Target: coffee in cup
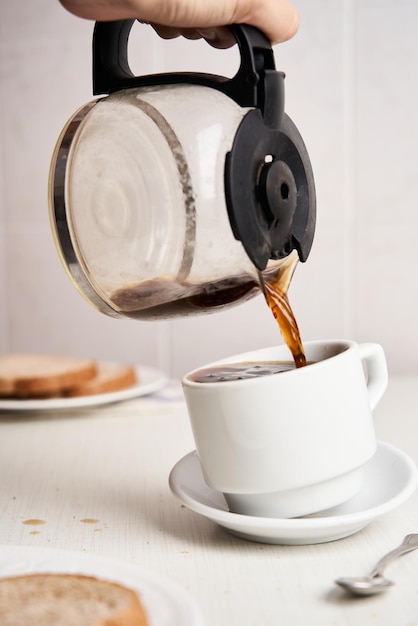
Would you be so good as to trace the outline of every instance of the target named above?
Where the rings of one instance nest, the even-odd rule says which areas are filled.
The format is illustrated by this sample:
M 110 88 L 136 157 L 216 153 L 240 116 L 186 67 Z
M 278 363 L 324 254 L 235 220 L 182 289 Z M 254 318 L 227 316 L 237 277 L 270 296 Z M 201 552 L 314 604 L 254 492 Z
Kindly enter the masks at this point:
M 221 364 L 201 369 L 196 371 L 190 375 L 191 380 L 201 383 L 229 382 L 235 380 L 242 380 L 262 376 L 273 375 L 297 368 L 294 362 L 286 361 L 281 362 L 242 362 Z

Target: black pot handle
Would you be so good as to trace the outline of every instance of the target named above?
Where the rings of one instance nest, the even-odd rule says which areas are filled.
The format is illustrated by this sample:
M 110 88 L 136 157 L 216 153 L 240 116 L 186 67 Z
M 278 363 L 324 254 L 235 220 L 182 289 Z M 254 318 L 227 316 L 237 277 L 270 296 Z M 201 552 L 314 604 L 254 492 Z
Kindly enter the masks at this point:
M 238 44 L 241 57 L 240 66 L 235 76 L 231 78 L 202 73 L 176 73 L 156 74 L 138 77 L 133 74 L 129 66 L 127 52 L 129 35 L 135 19 L 109 22 L 96 22 L 93 37 L 93 95 L 107 94 L 124 89 L 155 85 L 184 83 L 205 86 L 219 90 L 231 98 L 242 107 L 254 107 L 260 109 L 265 123 L 269 128 L 279 128 L 284 110 L 284 73 L 275 70 L 274 56 L 270 43 L 261 31 L 249 25 L 232 25 L 230 28 Z

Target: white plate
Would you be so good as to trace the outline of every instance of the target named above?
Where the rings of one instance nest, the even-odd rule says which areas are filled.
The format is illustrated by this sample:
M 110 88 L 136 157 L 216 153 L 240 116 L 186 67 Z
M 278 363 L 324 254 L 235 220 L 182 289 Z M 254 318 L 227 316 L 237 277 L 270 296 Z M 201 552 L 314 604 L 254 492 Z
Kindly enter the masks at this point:
M 138 384 L 132 386 L 118 391 L 108 393 L 70 398 L 36 399 L 0 399 L 0 411 L 21 411 L 56 410 L 92 407 L 126 400 L 149 394 L 159 390 L 166 384 L 167 380 L 166 376 L 158 370 L 150 367 L 138 366 L 136 370 L 138 378 Z
M 199 609 L 193 598 L 180 586 L 155 574 L 142 569 L 131 563 L 120 562 L 89 554 L 23 546 L 0 546 L 0 577 L 37 573 L 66 573 L 88 575 L 113 581 L 126 586 L 138 593 L 149 618 L 150 626 L 203 626 L 203 620 Z
M 301 518 L 283 519 L 247 516 L 229 512 L 225 499 L 223 494 L 212 489 L 205 483 L 197 453 L 191 452 L 178 462 L 171 471 L 169 481 L 172 492 L 181 502 L 194 511 L 210 519 L 239 537 L 264 543 L 292 545 L 314 544 L 336 540 L 350 535 L 360 530 L 376 518 L 400 505 L 412 494 L 418 483 L 418 471 L 412 460 L 403 452 L 387 444 L 379 442 L 376 454 L 365 466 L 365 474 L 364 487 L 360 493 L 345 503 L 323 512 Z

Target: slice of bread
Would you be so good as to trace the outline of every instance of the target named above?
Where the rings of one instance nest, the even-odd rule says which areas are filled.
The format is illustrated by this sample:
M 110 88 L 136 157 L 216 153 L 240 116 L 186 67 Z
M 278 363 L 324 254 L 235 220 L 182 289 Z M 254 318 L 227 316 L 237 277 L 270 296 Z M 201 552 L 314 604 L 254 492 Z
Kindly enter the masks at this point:
M 147 616 L 139 598 L 135 592 L 117 583 L 101 580 L 93 577 L 67 574 L 34 574 L 0 579 L 0 626 L 149 626 Z
M 65 390 L 76 386 L 94 377 L 98 370 L 96 362 L 92 359 L 36 354 L 9 354 L 0 357 L 0 396 L 23 398 L 55 396 Z
M 103 363 L 105 364 L 98 364 L 98 368 L 97 375 L 93 378 L 71 388 L 64 394 L 68 397 L 73 397 L 89 395 L 94 395 L 113 392 L 121 390 L 137 384 L 138 380 L 135 369 L 132 366 L 119 364 Z

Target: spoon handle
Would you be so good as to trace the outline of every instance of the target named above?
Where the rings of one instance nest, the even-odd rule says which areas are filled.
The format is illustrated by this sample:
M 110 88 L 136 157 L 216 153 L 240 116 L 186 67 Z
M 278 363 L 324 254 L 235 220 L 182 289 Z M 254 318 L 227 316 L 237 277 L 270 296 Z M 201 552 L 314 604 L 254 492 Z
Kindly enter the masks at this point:
M 405 537 L 400 545 L 391 551 L 379 560 L 370 574 L 370 577 L 382 576 L 385 569 L 389 562 L 398 557 L 406 553 L 418 548 L 418 533 L 412 533 L 414 534 L 409 534 Z

